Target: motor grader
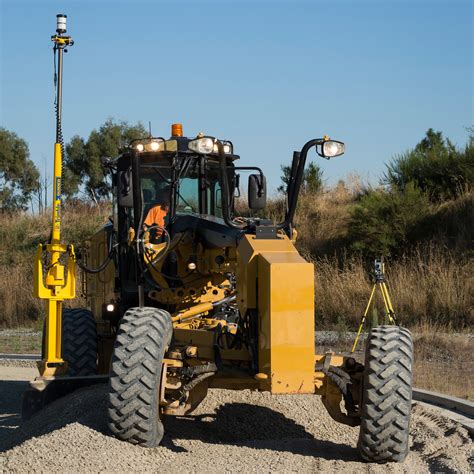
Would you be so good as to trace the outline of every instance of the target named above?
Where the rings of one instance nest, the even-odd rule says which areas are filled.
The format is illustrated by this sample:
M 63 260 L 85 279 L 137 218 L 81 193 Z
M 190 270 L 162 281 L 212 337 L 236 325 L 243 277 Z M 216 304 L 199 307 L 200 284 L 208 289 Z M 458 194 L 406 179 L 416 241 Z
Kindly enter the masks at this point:
M 167 416 L 181 416 L 192 412 L 211 389 L 256 390 L 279 394 L 319 394 L 332 419 L 350 426 L 360 425 L 359 450 L 364 460 L 377 462 L 402 461 L 407 455 L 411 404 L 413 347 L 409 331 L 394 325 L 373 327 L 367 339 L 364 365 L 351 356 L 332 353 L 318 354 L 315 350 L 314 265 L 304 260 L 295 247 L 296 233 L 293 222 L 308 155 L 312 151 L 327 159 L 343 154 L 345 144 L 325 137 L 308 141 L 292 158 L 284 217 L 280 223 L 264 218 L 266 203 L 266 178 L 258 166 L 240 166 L 232 142 L 201 133 L 187 138 L 180 124 L 173 124 L 170 138 L 137 137 L 120 156 L 102 160 L 110 174 L 113 191 L 113 214 L 111 221 L 85 242 L 79 256 L 73 246 L 60 243 L 60 222 L 61 144 L 57 133 L 52 240 L 38 248 L 35 269 L 35 295 L 46 300 L 47 311 L 40 374 L 23 398 L 25 417 L 59 396 L 77 388 L 100 382 L 108 383 L 108 425 L 116 438 L 146 447 L 158 446 L 163 436 Z M 63 301 L 74 296 L 76 263 L 80 264 L 88 308 L 63 310 Z M 248 173 L 247 213 L 236 212 L 236 202 L 240 202 L 241 176 Z

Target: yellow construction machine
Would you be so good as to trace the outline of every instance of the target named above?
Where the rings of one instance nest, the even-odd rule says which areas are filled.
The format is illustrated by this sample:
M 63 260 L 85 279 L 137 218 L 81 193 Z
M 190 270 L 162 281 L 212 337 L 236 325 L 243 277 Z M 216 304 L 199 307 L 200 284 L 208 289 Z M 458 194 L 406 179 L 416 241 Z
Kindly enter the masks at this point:
M 183 416 L 195 410 L 210 389 L 260 390 L 277 394 L 318 394 L 332 418 L 350 426 L 360 425 L 359 450 L 364 460 L 377 462 L 402 461 L 407 454 L 412 391 L 413 347 L 410 332 L 395 325 L 372 328 L 367 340 L 364 365 L 351 356 L 315 353 L 314 266 L 303 259 L 295 247 L 296 232 L 293 221 L 308 154 L 312 149 L 325 159 L 344 154 L 344 143 L 325 137 L 311 140 L 293 154 L 285 215 L 281 223 L 259 217 L 238 217 L 234 209 L 242 173 L 248 172 L 248 215 L 263 215 L 266 204 L 266 179 L 261 169 L 255 166 L 239 166 L 233 143 L 201 133 L 186 138 L 180 124 L 173 124 L 170 138 L 138 137 L 121 156 L 103 161 L 113 182 L 113 216 L 109 223 L 84 243 L 80 260 L 73 248 L 60 242 L 61 166 L 62 153 L 60 123 L 62 64 L 62 50 L 72 41 L 58 25 L 58 35 L 52 37 L 59 56 L 58 108 L 59 122 L 55 148 L 53 230 L 51 242 L 37 248 L 35 295 L 46 300 L 47 313 L 40 376 L 32 383 L 24 398 L 24 414 L 26 418 L 45 404 L 76 388 L 100 382 L 108 383 L 108 417 L 111 434 L 122 440 L 147 447 L 157 446 L 163 437 L 166 415 Z M 83 309 L 62 309 L 62 301 L 75 295 L 75 263 L 82 268 L 88 307 Z

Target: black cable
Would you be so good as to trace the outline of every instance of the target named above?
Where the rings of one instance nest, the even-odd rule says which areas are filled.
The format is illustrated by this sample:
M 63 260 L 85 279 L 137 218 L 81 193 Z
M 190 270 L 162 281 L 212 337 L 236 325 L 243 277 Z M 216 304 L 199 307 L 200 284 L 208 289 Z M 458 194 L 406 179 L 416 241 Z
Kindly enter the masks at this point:
M 61 174 L 64 167 L 65 152 L 64 154 L 64 140 L 63 136 L 61 119 L 60 115 L 59 106 L 57 99 L 57 66 L 56 62 L 57 62 L 56 52 L 58 48 L 57 48 L 56 44 L 53 49 L 54 74 L 53 80 L 54 82 L 55 95 L 54 104 L 56 119 L 56 128 L 57 142 L 60 146 L 61 152 Z M 58 190 L 59 195 L 61 195 L 61 189 Z
M 112 246 L 110 251 L 103 263 L 96 268 L 90 268 L 85 265 L 78 260 L 77 264 L 81 270 L 85 271 L 86 273 L 95 274 L 99 273 L 105 269 L 113 258 L 115 251 L 115 249 L 118 244 L 114 244 L 116 245 Z

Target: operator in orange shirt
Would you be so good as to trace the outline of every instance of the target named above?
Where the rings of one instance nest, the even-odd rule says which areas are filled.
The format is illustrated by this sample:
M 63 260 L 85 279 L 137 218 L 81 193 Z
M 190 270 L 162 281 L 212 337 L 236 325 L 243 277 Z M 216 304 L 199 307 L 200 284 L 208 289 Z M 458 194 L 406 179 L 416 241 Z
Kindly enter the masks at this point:
M 150 208 L 144 221 L 145 228 L 152 227 L 150 226 L 157 225 L 161 227 L 154 229 L 156 237 L 160 237 L 163 232 L 162 228 L 165 228 L 165 218 L 169 210 L 169 206 L 170 198 L 169 194 L 170 190 L 169 188 L 163 188 L 157 192 L 157 204 Z

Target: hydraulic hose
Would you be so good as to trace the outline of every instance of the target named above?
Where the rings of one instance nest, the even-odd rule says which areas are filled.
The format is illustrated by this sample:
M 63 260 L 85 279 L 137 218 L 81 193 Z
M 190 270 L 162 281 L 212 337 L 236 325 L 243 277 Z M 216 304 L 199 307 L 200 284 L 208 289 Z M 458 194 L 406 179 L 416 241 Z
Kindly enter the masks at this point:
M 221 305 L 232 302 L 236 300 L 236 296 L 234 295 L 232 295 L 215 302 L 212 303 L 212 306 L 215 307 L 221 306 Z
M 116 248 L 119 244 L 117 243 L 113 244 L 115 233 L 111 232 L 109 235 L 109 244 L 110 250 L 107 256 L 103 262 L 99 266 L 95 268 L 91 268 L 86 265 L 78 260 L 77 264 L 84 272 L 92 274 L 96 274 L 102 272 L 108 265 L 113 258 L 116 250 Z
M 86 272 L 86 273 L 95 274 L 99 273 L 105 269 L 111 260 L 112 259 L 112 255 L 110 252 L 109 254 L 104 261 L 99 267 L 95 268 L 90 268 L 88 267 L 84 264 L 79 261 L 77 261 L 77 263 L 80 269 Z
M 112 259 L 114 255 L 115 251 L 116 244 L 115 246 L 112 247 L 109 253 L 103 263 L 96 268 L 90 268 L 78 260 L 77 264 L 81 270 L 85 271 L 86 273 L 95 274 L 102 272 L 108 265 Z

